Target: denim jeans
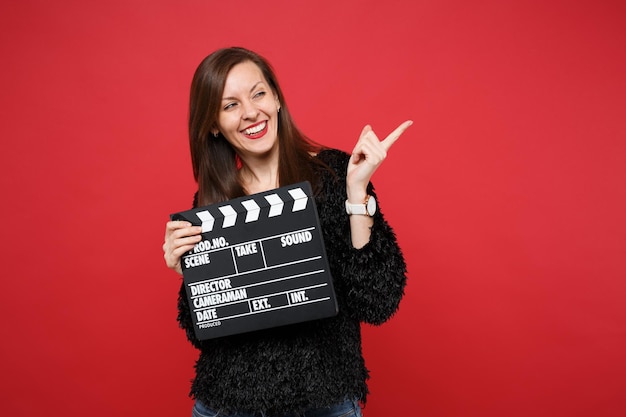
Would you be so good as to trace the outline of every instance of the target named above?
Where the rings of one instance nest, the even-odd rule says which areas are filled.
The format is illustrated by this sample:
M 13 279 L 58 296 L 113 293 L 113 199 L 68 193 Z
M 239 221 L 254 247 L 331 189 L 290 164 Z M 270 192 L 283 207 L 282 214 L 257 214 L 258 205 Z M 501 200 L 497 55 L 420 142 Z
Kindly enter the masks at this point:
M 269 415 L 262 412 L 248 413 L 243 413 L 237 412 L 229 414 L 213 410 L 207 407 L 201 402 L 196 400 L 192 412 L 192 417 L 362 417 L 361 409 L 357 400 L 348 400 L 340 404 L 326 408 L 310 409 L 301 414 L 292 413 L 281 415 Z

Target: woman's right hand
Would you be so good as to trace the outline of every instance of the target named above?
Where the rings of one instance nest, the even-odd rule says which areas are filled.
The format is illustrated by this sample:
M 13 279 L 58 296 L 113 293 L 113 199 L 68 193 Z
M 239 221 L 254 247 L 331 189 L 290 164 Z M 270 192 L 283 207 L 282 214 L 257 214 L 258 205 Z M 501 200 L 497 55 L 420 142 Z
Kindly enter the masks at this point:
M 201 226 L 193 226 L 190 222 L 184 221 L 170 221 L 166 224 L 165 235 L 165 240 L 163 245 L 164 257 L 167 266 L 182 275 L 181 256 L 186 252 L 193 249 L 194 245 L 202 240 L 201 232 L 202 230 Z

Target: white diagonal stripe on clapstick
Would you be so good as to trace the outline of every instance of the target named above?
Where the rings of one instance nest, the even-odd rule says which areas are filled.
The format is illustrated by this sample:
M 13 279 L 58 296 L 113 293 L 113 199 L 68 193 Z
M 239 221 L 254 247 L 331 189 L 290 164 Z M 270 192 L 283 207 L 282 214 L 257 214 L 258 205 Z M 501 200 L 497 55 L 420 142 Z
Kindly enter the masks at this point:
M 270 204 L 270 210 L 268 216 L 268 217 L 272 217 L 281 215 L 283 209 L 284 203 L 278 195 L 279 194 L 271 194 L 264 197 Z
M 293 212 L 303 210 L 305 209 L 307 204 L 308 198 L 307 196 L 301 188 L 294 188 L 296 189 L 288 190 L 289 194 L 294 198 L 294 204 L 292 210 Z
M 237 214 L 233 207 L 229 205 L 224 206 L 218 208 L 224 215 L 223 228 L 231 227 L 231 226 L 235 225 L 237 217 Z
M 196 213 L 197 217 L 202 221 L 202 233 L 212 231 L 214 224 L 214 218 L 210 213 L 210 212 L 206 210 Z
M 253 200 L 246 200 L 241 202 L 242 206 L 243 205 L 247 212 L 245 220 L 246 223 L 251 222 L 258 220 L 260 213 L 260 208 L 257 203 Z

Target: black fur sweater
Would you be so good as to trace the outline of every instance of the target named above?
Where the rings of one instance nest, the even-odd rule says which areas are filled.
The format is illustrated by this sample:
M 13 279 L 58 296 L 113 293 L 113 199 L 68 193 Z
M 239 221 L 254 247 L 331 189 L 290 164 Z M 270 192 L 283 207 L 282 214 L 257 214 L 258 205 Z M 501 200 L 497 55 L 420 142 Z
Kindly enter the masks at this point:
M 336 150 L 323 150 L 317 157 L 329 166 L 337 175 L 325 171 L 321 175 L 321 189 L 316 201 L 326 249 L 340 312 L 335 317 L 221 338 L 200 341 L 195 338 L 188 304 L 182 286 L 179 296 L 179 322 L 193 345 L 200 350 L 191 391 L 191 395 L 213 409 L 227 411 L 261 411 L 272 414 L 296 412 L 338 403 L 350 398 L 366 399 L 368 374 L 361 351 L 360 323 L 381 324 L 392 316 L 397 309 L 404 291 L 406 266 L 394 234 L 379 210 L 375 213 L 370 242 L 361 249 L 354 249 L 351 244 L 349 218 L 345 211 L 345 176 L 349 154 Z M 375 195 L 370 184 L 370 194 Z

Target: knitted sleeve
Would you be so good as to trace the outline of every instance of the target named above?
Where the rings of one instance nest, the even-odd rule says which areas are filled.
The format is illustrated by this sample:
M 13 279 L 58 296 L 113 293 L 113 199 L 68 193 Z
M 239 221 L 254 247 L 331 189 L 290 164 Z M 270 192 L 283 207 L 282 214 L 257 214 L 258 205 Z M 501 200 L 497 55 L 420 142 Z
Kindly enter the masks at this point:
M 318 200 L 318 210 L 323 231 L 326 249 L 340 306 L 345 313 L 363 322 L 377 325 L 386 321 L 397 311 L 406 283 L 406 265 L 394 232 L 384 218 L 378 201 L 378 209 L 373 218 L 370 241 L 363 247 L 359 249 L 354 248 L 351 243 L 349 217 L 345 212 L 346 188 L 346 173 L 349 155 L 340 151 L 328 150 L 320 153 L 319 157 L 335 172 L 335 176 L 323 175 L 323 193 Z M 376 198 L 373 185 L 369 184 L 368 193 Z

